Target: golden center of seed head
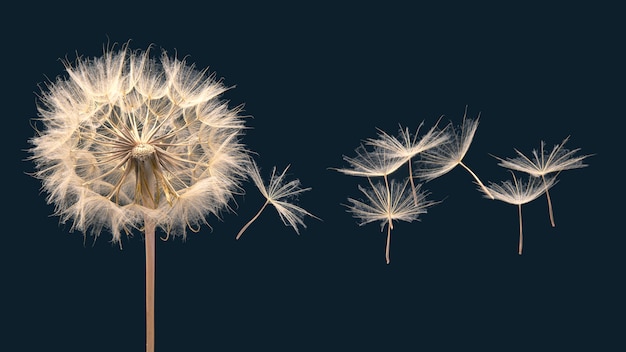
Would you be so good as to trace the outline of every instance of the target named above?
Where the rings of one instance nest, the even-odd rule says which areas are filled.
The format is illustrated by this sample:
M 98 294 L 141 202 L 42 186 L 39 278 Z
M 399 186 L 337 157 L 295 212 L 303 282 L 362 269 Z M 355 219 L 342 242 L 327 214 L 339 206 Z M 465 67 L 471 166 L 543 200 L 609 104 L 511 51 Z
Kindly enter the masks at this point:
M 133 147 L 133 148 L 131 152 L 131 156 L 136 159 L 143 161 L 147 159 L 153 154 L 155 153 L 155 148 L 151 144 L 145 143 L 140 143 Z

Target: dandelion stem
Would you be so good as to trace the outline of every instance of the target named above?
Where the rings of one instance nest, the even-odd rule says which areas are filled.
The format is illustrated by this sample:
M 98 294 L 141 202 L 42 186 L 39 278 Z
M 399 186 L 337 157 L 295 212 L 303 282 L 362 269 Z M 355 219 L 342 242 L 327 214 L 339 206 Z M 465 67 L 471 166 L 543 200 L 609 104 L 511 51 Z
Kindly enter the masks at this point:
M 154 318 L 155 281 L 155 225 L 153 221 L 146 218 L 144 226 L 145 226 L 145 236 L 146 274 L 146 352 L 154 352 L 155 329 Z
M 475 179 L 483 191 L 484 192 L 492 199 L 495 199 L 493 195 L 491 193 L 485 186 L 474 172 L 462 162 L 459 162 L 459 164 L 469 172 Z
M 518 254 L 521 255 L 522 255 L 523 240 L 522 223 L 522 209 L 521 204 L 518 204 L 519 225 L 519 235 Z
M 385 252 L 386 258 L 386 264 L 390 264 L 390 251 L 391 231 L 391 224 L 392 224 L 391 220 L 390 220 L 387 227 L 388 227 L 386 243 L 386 248 Z
M 553 210 L 550 196 L 549 192 L 545 178 L 546 177 L 542 174 L 541 176 L 545 186 L 545 191 L 547 199 L 548 205 L 549 215 L 552 228 L 553 227 L 555 227 L 555 223 L 553 214 Z
M 243 227 L 239 232 L 236 237 L 236 241 L 237 240 L 241 237 L 244 232 L 260 215 L 268 204 L 270 200 L 266 200 L 266 201 L 261 208 L 253 218 L 249 221 Z

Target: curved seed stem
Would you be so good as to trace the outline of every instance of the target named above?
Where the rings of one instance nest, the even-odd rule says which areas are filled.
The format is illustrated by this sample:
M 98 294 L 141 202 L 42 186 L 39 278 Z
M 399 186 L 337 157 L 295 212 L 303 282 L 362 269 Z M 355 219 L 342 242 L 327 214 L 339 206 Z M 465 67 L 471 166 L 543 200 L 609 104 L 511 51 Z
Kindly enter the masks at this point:
M 555 223 L 553 214 L 553 210 L 550 196 L 549 192 L 548 187 L 546 187 L 545 190 L 546 195 L 548 204 L 549 215 L 552 228 L 553 227 L 555 227 Z M 547 186 L 546 182 L 544 175 L 541 175 L 543 181 L 545 186 Z
M 492 200 L 495 199 L 491 193 L 480 180 L 476 174 L 463 163 L 461 162 L 458 163 L 464 168 L 472 175 L 479 185 L 485 194 L 487 194 Z
M 236 241 L 237 240 L 241 237 L 244 232 L 260 215 L 268 204 L 270 200 L 266 200 L 266 201 L 261 208 L 253 218 L 249 221 L 243 227 L 239 232 L 236 237 Z

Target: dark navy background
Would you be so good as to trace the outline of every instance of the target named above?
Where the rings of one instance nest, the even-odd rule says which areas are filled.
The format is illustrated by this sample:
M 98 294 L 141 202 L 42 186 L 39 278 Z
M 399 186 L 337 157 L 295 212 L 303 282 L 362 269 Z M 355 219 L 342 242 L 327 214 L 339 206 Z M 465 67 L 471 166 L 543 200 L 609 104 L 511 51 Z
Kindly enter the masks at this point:
M 324 220 L 309 219 L 300 236 L 282 225 L 274 209 L 268 208 L 238 242 L 233 237 L 265 201 L 252 184 L 246 184 L 247 196 L 238 198 L 237 215 L 231 213 L 183 242 L 179 239 L 157 244 L 156 341 L 157 351 L 252 350 L 497 350 L 566 350 L 576 346 L 583 350 L 622 350 L 624 329 L 623 186 L 619 151 L 624 115 L 623 23 L 615 8 L 596 6 L 478 6 L 405 7 L 386 2 L 382 5 L 209 5 L 198 7 L 186 3 L 137 9 L 110 7 L 19 6 L 7 15 L 16 25 L 3 21 L 3 116 L 5 229 L 0 256 L 2 260 L 2 350 L 142 351 L 144 347 L 144 259 L 142 235 L 124 239 L 121 251 L 105 232 L 96 242 L 59 225 L 40 190 L 40 182 L 26 175 L 34 167 L 26 159 L 38 84 L 63 73 L 62 57 L 99 56 L 107 42 L 130 43 L 137 50 L 153 44 L 211 71 L 233 88 L 225 96 L 233 106 L 244 103 L 251 129 L 244 138 L 265 172 L 291 164 L 291 174 L 313 190 L 302 195 L 299 204 Z M 429 127 L 440 117 L 460 123 L 466 105 L 471 117 L 482 114 L 479 128 L 465 161 L 485 182 L 510 178 L 489 154 L 514 156 L 513 147 L 529 154 L 544 139 L 550 147 L 571 135 L 567 146 L 591 155 L 588 168 L 564 172 L 551 192 L 557 227 L 550 228 L 545 197 L 523 207 L 525 239 L 524 256 L 517 256 L 518 222 L 516 206 L 483 199 L 469 174 L 460 168 L 425 185 L 434 200 L 446 199 L 421 217 L 421 222 L 397 224 L 393 231 L 390 266 L 384 263 L 385 237 L 377 223 L 359 227 L 341 204 L 360 194 L 356 186 L 364 181 L 328 169 L 343 166 L 342 155 L 351 155 L 362 139 L 376 136 L 376 128 L 395 133 L 398 123 L 414 128 L 424 119 Z

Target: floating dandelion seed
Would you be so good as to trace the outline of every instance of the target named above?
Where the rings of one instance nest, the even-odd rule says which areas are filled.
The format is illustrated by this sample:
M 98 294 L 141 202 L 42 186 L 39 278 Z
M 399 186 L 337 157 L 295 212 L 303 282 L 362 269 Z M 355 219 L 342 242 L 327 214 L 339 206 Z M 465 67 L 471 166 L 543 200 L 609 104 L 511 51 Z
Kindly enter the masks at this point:
M 403 159 L 403 162 L 407 162 L 418 154 L 425 151 L 438 146 L 448 140 L 449 136 L 443 131 L 437 128 L 437 123 L 428 132 L 418 139 L 420 130 L 424 124 L 422 121 L 414 134 L 409 131 L 408 127 L 403 128 L 400 125 L 398 137 L 390 135 L 382 130 L 379 130 L 378 138 L 370 138 L 366 140 L 367 144 L 388 152 L 388 157 L 393 158 Z
M 589 165 L 583 164 L 583 160 L 591 155 L 574 156 L 581 149 L 568 150 L 563 147 L 570 137 L 568 136 L 561 143 L 554 146 L 551 152 L 547 154 L 544 150 L 545 143 L 541 140 L 539 153 L 537 150 L 532 150 L 533 158 L 529 158 L 515 148 L 515 151 L 519 157 L 503 159 L 495 156 L 501 162 L 497 165 L 513 170 L 524 172 L 532 176 L 543 179 L 548 205 L 549 216 L 552 227 L 556 227 L 555 226 L 552 204 L 545 176 L 552 173 L 560 173 L 561 171 L 586 167 Z
M 154 290 L 155 232 L 158 227 L 168 235 L 186 235 L 187 228 L 197 232 L 199 225 L 207 224 L 206 215 L 219 216 L 237 192 L 249 166 L 248 152 L 239 139 L 245 127 L 238 108 L 231 109 L 218 97 L 228 89 L 205 70 L 201 71 L 181 60 L 169 58 L 164 50 L 159 59 L 150 58 L 150 51 L 132 51 L 124 44 L 118 52 L 108 48 L 100 58 L 78 59 L 74 64 L 64 61 L 68 77 L 48 83 L 40 98 L 39 120 L 43 127 L 30 141 L 33 146 L 30 151 L 37 170 L 33 175 L 41 180 L 49 203 L 55 203 L 55 215 L 59 215 L 61 223 L 72 221 L 72 229 L 98 236 L 104 228 L 112 233 L 112 242 L 121 244 L 121 233 L 130 233 L 134 229 L 144 230 L 146 258 L 146 342 L 148 351 L 154 351 Z
M 416 187 L 414 181 L 412 166 L 413 162 L 412 159 L 417 155 L 425 151 L 436 147 L 448 141 L 449 135 L 444 131 L 437 128 L 438 122 L 424 135 L 418 140 L 419 132 L 424 123 L 423 121 L 418 127 L 416 132 L 412 135 L 408 128 L 399 127 L 399 137 L 392 136 L 381 130 L 377 139 L 367 139 L 366 144 L 374 147 L 381 151 L 387 151 L 382 155 L 393 160 L 398 159 L 408 164 L 408 171 L 413 193 L 416 194 Z M 416 204 L 418 200 L 414 196 Z
M 334 168 L 332 169 L 351 176 L 366 177 L 385 177 L 394 172 L 406 162 L 405 158 L 401 157 L 389 150 L 382 148 L 376 148 L 372 150 L 368 150 L 364 145 L 361 145 L 354 151 L 358 154 L 354 157 L 350 157 L 344 156 L 343 159 L 349 164 L 349 168 Z
M 553 186 L 557 182 L 555 178 L 542 179 L 531 176 L 526 184 L 522 180 L 518 180 L 512 171 L 513 181 L 507 180 L 499 184 L 490 183 L 488 187 L 489 193 L 486 197 L 494 198 L 501 201 L 518 206 L 519 226 L 519 231 L 518 254 L 522 254 L 523 241 L 522 220 L 522 205 L 531 202 L 543 194 L 545 190 Z
M 259 217 L 268 204 L 273 205 L 277 211 L 281 219 L 286 226 L 291 226 L 299 235 L 298 224 L 306 228 L 303 219 L 306 215 L 319 219 L 304 209 L 292 203 L 293 199 L 297 198 L 300 193 L 310 190 L 312 188 L 300 188 L 300 181 L 297 179 L 285 183 L 285 176 L 289 167 L 288 165 L 280 175 L 276 173 L 276 168 L 274 167 L 271 174 L 268 186 L 266 187 L 256 163 L 252 160 L 250 168 L 250 176 L 259 190 L 266 199 L 265 203 L 253 218 L 247 223 L 244 226 L 237 235 L 236 239 L 240 238 L 248 227 Z
M 368 150 L 362 143 L 356 150 L 357 156 L 352 158 L 344 155 L 344 159 L 351 166 L 348 168 L 333 169 L 347 175 L 371 178 L 372 177 L 383 177 L 387 195 L 387 199 L 391 199 L 391 191 L 389 187 L 389 181 L 388 176 L 402 166 L 406 162 L 403 157 L 399 157 L 393 153 L 383 148 L 376 148 L 373 150 Z
M 483 192 L 493 199 L 488 190 L 477 176 L 468 166 L 463 163 L 463 159 L 470 147 L 477 129 L 479 121 L 479 116 L 475 119 L 467 118 L 467 108 L 463 117 L 463 121 L 461 127 L 457 128 L 451 123 L 443 129 L 451 136 L 449 141 L 424 152 L 420 161 L 421 166 L 417 171 L 415 176 L 427 181 L 437 178 L 447 173 L 459 165 L 469 172 L 481 188 Z
M 427 212 L 427 208 L 439 202 L 426 200 L 428 193 L 420 190 L 421 184 L 416 186 L 415 198 L 409 193 L 406 190 L 409 181 L 399 182 L 393 179 L 389 184 L 377 183 L 375 184 L 368 178 L 371 188 L 365 188 L 358 186 L 359 190 L 365 195 L 366 200 L 364 201 L 348 198 L 351 205 L 347 205 L 348 211 L 352 213 L 354 217 L 360 219 L 360 226 L 376 221 L 381 221 L 381 232 L 387 225 L 387 234 L 385 251 L 386 263 L 390 264 L 390 254 L 391 232 L 393 228 L 393 221 L 398 220 L 409 222 L 417 220 L 419 215 Z

